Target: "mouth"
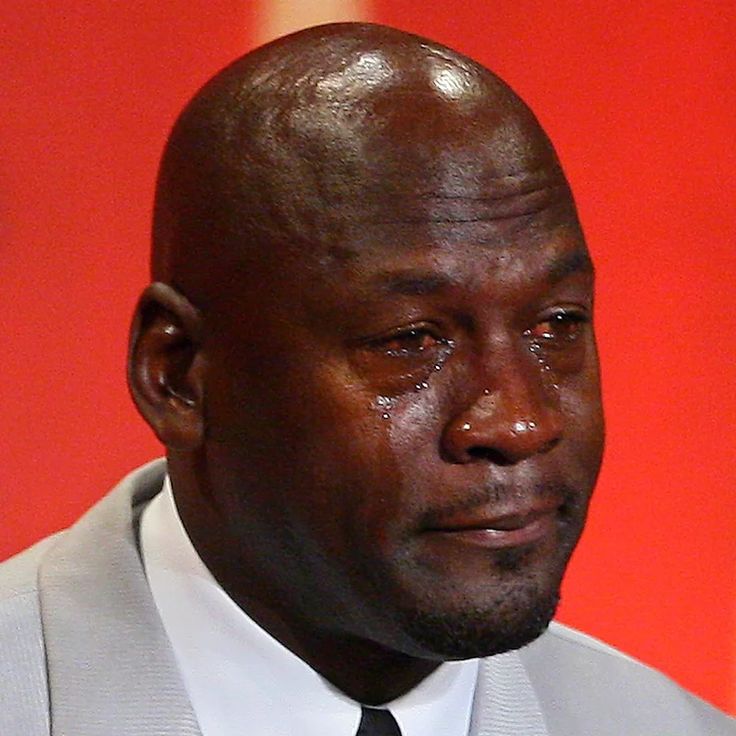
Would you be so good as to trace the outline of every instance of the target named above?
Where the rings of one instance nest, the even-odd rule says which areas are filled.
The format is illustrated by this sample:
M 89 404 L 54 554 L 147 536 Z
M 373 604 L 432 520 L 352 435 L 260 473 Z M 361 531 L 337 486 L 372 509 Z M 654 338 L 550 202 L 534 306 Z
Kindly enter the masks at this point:
M 480 511 L 473 514 L 457 515 L 438 520 L 424 532 L 447 540 L 490 549 L 502 549 L 538 543 L 552 535 L 556 532 L 561 518 L 562 504 L 544 504 L 515 510 L 500 514 Z

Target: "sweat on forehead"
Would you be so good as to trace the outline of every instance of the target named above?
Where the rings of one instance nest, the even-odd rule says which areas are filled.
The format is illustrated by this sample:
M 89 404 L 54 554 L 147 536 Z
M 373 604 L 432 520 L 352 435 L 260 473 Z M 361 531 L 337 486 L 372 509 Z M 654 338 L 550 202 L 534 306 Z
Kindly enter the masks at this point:
M 443 209 L 460 218 L 491 217 L 497 204 L 564 183 L 554 151 L 531 112 L 504 82 L 477 63 L 432 41 L 382 26 L 352 23 L 316 27 L 287 36 L 243 56 L 210 81 L 195 97 L 181 115 L 169 139 L 160 170 L 155 209 L 152 265 L 154 278 L 186 286 L 204 268 L 223 267 L 286 243 L 298 246 L 341 240 L 345 231 L 359 229 L 364 222 L 421 218 L 427 202 L 444 201 Z M 464 203 L 472 204 L 465 214 Z

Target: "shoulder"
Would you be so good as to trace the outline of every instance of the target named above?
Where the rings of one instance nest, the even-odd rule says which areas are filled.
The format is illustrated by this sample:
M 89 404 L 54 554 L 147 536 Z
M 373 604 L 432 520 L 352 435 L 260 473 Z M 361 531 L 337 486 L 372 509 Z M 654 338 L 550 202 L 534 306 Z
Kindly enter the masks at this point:
M 664 675 L 594 638 L 554 622 L 543 636 L 519 652 L 553 733 L 559 732 L 578 733 L 570 724 L 579 724 L 581 734 L 594 727 L 597 734 L 659 734 L 697 736 L 736 735 L 736 721 L 684 690 Z
M 38 567 L 45 554 L 63 533 L 62 532 L 42 540 L 31 547 L 0 564 L 0 608 L 12 600 L 26 596 L 32 596 L 37 594 L 37 587 Z
M 44 578 L 44 572 L 51 562 L 63 561 L 62 569 L 66 566 L 72 553 L 77 553 L 87 562 L 96 562 L 96 549 L 101 543 L 111 541 L 111 537 L 133 537 L 132 521 L 149 500 L 160 491 L 165 473 L 165 460 L 157 459 L 131 472 L 114 488 L 91 508 L 69 529 L 52 535 L 0 564 L 0 621 L 17 607 L 38 605 L 39 591 L 45 586 L 38 581 Z M 54 565 L 54 573 L 45 576 L 46 584 L 56 588 L 64 581 L 55 577 L 59 565 Z
M 0 733 L 46 734 L 48 730 L 48 692 L 46 680 L 46 667 L 37 580 L 40 561 L 55 544 L 59 535 L 46 539 L 0 565 L 0 664 Z
M 36 629 L 40 629 L 40 612 L 38 582 L 38 573 L 41 562 L 63 534 L 63 532 L 47 538 L 0 564 L 0 641 L 6 646 L 6 632 L 17 638 L 27 633 L 35 633 Z
M 55 638 L 50 639 L 49 621 L 53 614 L 71 611 L 72 617 L 79 601 L 95 609 L 98 599 L 107 595 L 105 586 L 110 578 L 121 573 L 120 552 L 137 560 L 133 520 L 148 500 L 159 491 L 165 470 L 163 462 L 155 461 L 128 475 L 114 490 L 102 499 L 68 530 L 49 537 L 0 565 L 0 734 L 20 734 L 34 736 L 48 733 L 49 687 L 47 680 L 47 659 L 52 655 L 57 658 L 68 649 L 66 632 L 57 630 Z M 80 627 L 89 626 L 89 621 L 78 615 Z

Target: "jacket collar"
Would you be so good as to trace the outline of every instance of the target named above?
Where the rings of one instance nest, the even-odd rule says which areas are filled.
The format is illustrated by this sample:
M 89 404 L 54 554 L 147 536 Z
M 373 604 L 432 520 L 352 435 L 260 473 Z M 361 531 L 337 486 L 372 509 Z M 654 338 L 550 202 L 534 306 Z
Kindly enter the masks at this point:
M 476 690 L 469 736 L 542 736 L 550 736 L 546 727 L 539 702 L 526 670 L 517 652 L 513 651 L 483 659 L 481 663 Z

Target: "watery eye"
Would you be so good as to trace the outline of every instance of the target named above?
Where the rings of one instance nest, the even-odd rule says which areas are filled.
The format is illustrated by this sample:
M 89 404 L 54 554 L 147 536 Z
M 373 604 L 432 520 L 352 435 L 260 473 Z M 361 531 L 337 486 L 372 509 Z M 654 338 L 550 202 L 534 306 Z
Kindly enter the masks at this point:
M 352 361 L 363 380 L 369 383 L 381 396 L 394 396 L 426 386 L 430 376 L 434 376 L 443 366 L 453 351 L 454 343 L 439 325 L 432 323 L 414 323 L 386 330 L 382 333 L 360 340 L 350 354 Z
M 420 354 L 437 346 L 447 342 L 425 329 L 411 329 L 388 337 L 378 342 L 378 347 L 389 354 L 399 356 Z
M 578 338 L 588 318 L 579 312 L 558 311 L 538 323 L 532 329 L 527 331 L 528 336 L 541 343 L 548 343 L 554 341 L 565 343 L 574 341 Z

